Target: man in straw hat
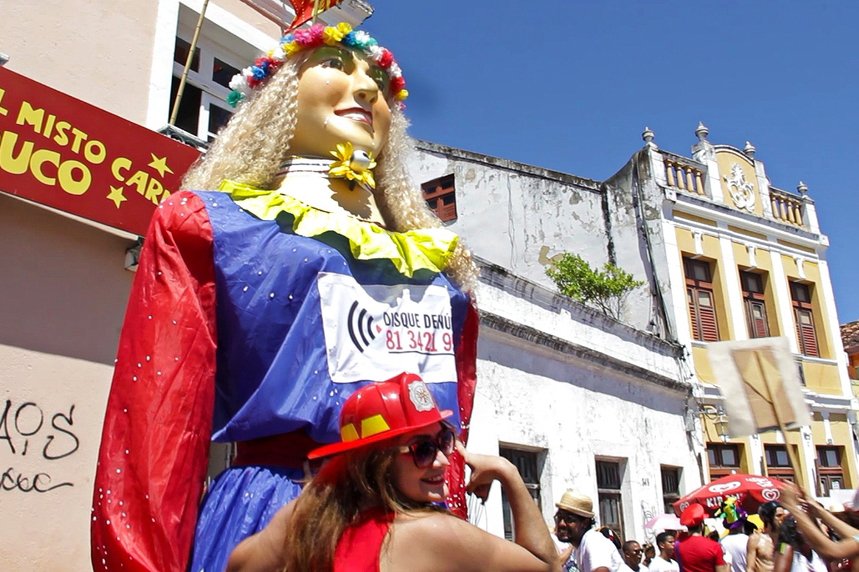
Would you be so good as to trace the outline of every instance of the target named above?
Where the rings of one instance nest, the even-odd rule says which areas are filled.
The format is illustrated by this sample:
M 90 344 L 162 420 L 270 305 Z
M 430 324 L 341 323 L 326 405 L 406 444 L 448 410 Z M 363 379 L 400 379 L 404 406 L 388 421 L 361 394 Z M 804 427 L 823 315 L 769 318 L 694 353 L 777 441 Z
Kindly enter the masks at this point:
M 562 542 L 572 544 L 575 549 L 571 558 L 565 567 L 566 571 L 576 569 L 582 572 L 614 572 L 619 569 L 621 561 L 620 555 L 613 543 L 593 528 L 595 524 L 592 499 L 577 491 L 567 490 L 556 505 L 558 509 L 554 517 L 556 537 Z

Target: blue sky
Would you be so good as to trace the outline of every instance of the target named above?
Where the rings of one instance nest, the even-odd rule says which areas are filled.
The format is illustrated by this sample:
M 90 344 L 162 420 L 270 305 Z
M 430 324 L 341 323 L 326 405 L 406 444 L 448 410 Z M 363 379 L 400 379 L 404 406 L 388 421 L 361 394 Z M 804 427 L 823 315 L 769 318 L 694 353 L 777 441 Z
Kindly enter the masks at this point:
M 655 141 L 661 148 L 689 156 L 698 120 L 710 127 L 710 142 L 743 147 L 747 139 L 754 144 L 774 186 L 791 191 L 803 179 L 817 205 L 822 230 L 832 242 L 827 254 L 841 323 L 859 319 L 855 233 L 859 209 L 859 189 L 852 171 L 859 157 L 859 2 L 816 0 L 682 2 L 651 0 L 559 0 L 539 2 L 492 0 L 370 0 L 376 11 L 365 27 L 393 51 L 404 69 L 410 92 L 407 109 L 414 137 L 600 180 L 616 172 L 642 144 L 640 135 L 646 124 L 656 133 Z

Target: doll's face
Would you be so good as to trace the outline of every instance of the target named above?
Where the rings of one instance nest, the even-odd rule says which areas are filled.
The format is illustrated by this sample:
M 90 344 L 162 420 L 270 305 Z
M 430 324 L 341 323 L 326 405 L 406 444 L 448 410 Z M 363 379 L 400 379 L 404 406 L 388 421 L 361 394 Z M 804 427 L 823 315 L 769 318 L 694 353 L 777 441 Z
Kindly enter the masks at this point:
M 360 54 L 342 47 L 326 46 L 318 48 L 311 53 L 299 72 L 297 123 L 294 136 L 290 144 L 290 154 L 308 157 L 319 157 L 330 158 L 329 153 L 335 149 L 337 144 L 351 142 L 355 148 L 370 152 L 377 157 L 388 137 L 391 121 L 390 103 L 387 98 L 389 79 L 386 72 Z

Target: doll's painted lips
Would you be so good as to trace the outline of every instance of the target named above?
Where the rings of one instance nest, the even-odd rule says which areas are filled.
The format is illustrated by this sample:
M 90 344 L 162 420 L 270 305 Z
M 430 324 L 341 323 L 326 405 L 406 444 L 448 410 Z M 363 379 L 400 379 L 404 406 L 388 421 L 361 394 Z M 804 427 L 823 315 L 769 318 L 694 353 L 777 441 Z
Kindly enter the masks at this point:
M 369 112 L 361 108 L 350 108 L 346 109 L 334 111 L 336 115 L 371 125 L 372 125 L 372 113 Z

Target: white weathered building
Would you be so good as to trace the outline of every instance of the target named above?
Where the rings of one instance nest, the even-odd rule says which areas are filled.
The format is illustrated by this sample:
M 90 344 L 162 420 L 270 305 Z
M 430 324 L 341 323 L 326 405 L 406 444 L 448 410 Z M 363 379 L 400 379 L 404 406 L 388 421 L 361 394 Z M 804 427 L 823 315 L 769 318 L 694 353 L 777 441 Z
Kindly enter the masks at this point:
M 644 523 L 680 493 L 700 484 L 702 473 L 692 452 L 696 438 L 690 409 L 693 386 L 683 378 L 683 347 L 653 334 L 662 320 L 650 289 L 650 263 L 640 250 L 637 215 L 629 191 L 574 176 L 420 141 L 410 163 L 411 173 L 441 214 L 481 260 L 481 276 L 478 298 L 481 315 L 478 361 L 478 390 L 470 446 L 489 452 L 500 452 L 514 460 L 538 496 L 548 522 L 556 502 L 567 487 L 589 493 L 600 506 L 598 522 L 616 527 L 625 538 L 645 538 Z M 554 255 L 567 251 L 579 254 L 596 267 L 612 261 L 646 283 L 629 297 L 623 323 L 558 294 L 544 271 Z M 504 518 L 500 493 L 487 505 L 488 527 L 499 534 L 509 524 Z
M 432 144 L 420 142 L 410 167 L 432 205 L 485 261 L 479 298 L 482 316 L 479 400 L 474 435 L 479 446 L 527 461 L 547 515 L 564 488 L 571 485 L 600 498 L 600 524 L 610 524 L 627 537 L 643 538 L 642 519 L 702 482 L 731 473 L 759 473 L 795 480 L 822 497 L 856 486 L 856 401 L 851 391 L 826 258 L 827 238 L 820 230 L 813 200 L 801 182 L 795 195 L 774 187 L 750 143 L 743 150 L 707 141 L 708 130 L 700 124 L 691 158 L 659 150 L 649 129 L 642 134 L 645 144 L 612 178 L 599 182 Z M 813 423 L 785 436 L 773 432 L 729 440 L 717 372 L 709 365 L 708 342 L 745 339 L 785 335 L 796 360 Z M 645 283 L 631 295 L 621 324 L 557 296 L 544 270 L 555 254 L 566 251 L 579 254 L 595 267 L 611 261 Z M 799 467 L 790 467 L 788 449 L 797 455 Z M 545 436 L 545 427 L 555 427 L 554 438 Z M 620 500 L 620 515 L 612 508 Z

